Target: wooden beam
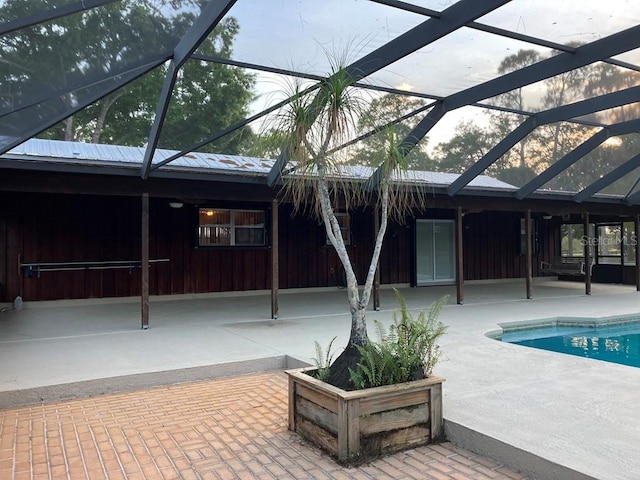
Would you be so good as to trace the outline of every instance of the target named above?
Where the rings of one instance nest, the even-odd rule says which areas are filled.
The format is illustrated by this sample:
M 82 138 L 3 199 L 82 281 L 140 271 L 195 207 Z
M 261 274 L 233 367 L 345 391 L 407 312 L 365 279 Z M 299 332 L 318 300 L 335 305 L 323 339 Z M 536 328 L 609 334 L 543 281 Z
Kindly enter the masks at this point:
M 458 207 L 456 211 L 455 246 L 456 250 L 455 260 L 456 278 L 457 304 L 462 305 L 464 302 L 464 278 L 463 255 L 463 217 L 462 208 Z
M 526 260 L 526 298 L 531 300 L 532 296 L 532 227 L 531 210 L 527 210 L 525 218 L 525 230 Z
M 279 245 L 278 228 L 279 224 L 278 209 L 278 199 L 272 199 L 271 216 L 271 282 L 271 316 L 274 320 L 278 318 L 279 310 L 278 300 L 279 286 Z
M 4 210 L 6 208 L 3 204 L 0 208 L 0 252 L 4 252 L 0 256 L 0 302 L 8 298 L 7 278 L 8 272 L 8 268 L 7 261 L 9 257 L 9 252 L 7 238 L 7 216 Z
M 640 214 L 636 214 L 634 218 L 634 236 L 632 239 L 635 243 L 635 269 L 636 287 L 637 291 L 640 291 L 640 247 L 639 243 L 640 233 Z
M 585 295 L 591 295 L 591 272 L 590 245 L 591 243 L 589 226 L 590 222 L 589 217 L 589 213 L 585 213 L 583 217 L 583 221 L 584 237 L 586 241 L 584 243 L 585 276 Z
M 380 310 L 380 298 L 379 294 L 380 284 L 380 260 L 379 258 L 376 267 L 373 289 L 373 308 L 376 312 Z M 377 206 L 374 210 L 374 245 L 380 229 L 380 210 Z
M 141 327 L 144 331 L 149 328 L 149 193 L 142 193 L 141 210 Z

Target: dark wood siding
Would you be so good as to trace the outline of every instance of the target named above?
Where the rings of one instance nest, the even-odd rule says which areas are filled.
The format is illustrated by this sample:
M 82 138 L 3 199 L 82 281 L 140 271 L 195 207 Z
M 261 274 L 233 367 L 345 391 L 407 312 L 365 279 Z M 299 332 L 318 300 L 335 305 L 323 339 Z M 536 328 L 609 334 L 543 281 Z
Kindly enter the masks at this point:
M 316 220 L 303 215 L 292 216 L 289 206 L 282 206 L 279 231 L 280 239 L 280 288 L 295 288 L 337 286 L 342 265 L 332 245 L 327 245 L 325 227 Z M 411 226 L 389 222 L 381 256 L 381 283 L 385 284 L 410 283 L 411 235 Z M 350 213 L 351 243 L 348 249 L 358 280 L 362 285 L 365 281 L 373 251 L 374 234 L 373 219 L 373 209 L 364 209 Z
M 517 278 L 525 277 L 525 256 L 520 250 L 520 221 L 524 214 L 516 212 L 500 212 L 493 211 L 465 215 L 463 220 L 464 264 L 465 280 L 479 280 Z M 532 265 L 533 275 L 538 277 L 540 261 L 547 261 L 559 254 L 560 236 L 559 220 L 545 220 L 537 216 L 534 220 L 536 231 L 536 245 Z
M 6 298 L 8 298 L 7 287 L 7 277 L 8 273 L 7 269 L 8 261 L 8 247 L 7 240 L 8 242 L 7 219 L 7 206 L 5 202 L 0 202 L 0 303 Z
M 24 278 L 19 275 L 18 262 L 53 262 L 139 260 L 140 256 L 141 202 L 139 197 L 29 193 L 0 193 L 2 208 L 0 222 L 0 301 L 12 301 L 18 294 L 28 301 L 37 300 L 131 296 L 140 294 L 140 269 L 43 272 L 40 277 Z M 195 236 L 197 220 L 195 205 L 172 210 L 167 199 L 152 197 L 150 201 L 150 259 L 170 259 L 169 263 L 153 263 L 150 272 L 150 294 L 159 295 L 269 289 L 270 285 L 271 252 L 269 248 L 196 248 Z M 333 248 L 327 244 L 324 226 L 307 215 L 292 215 L 291 207 L 280 206 L 279 249 L 280 288 L 330 287 L 339 285 L 341 264 Z M 521 212 L 485 211 L 480 213 L 467 213 L 464 218 L 464 268 L 466 280 L 476 280 L 524 277 L 525 260 L 518 247 Z M 409 219 L 403 224 L 390 221 L 380 261 L 381 284 L 409 284 L 414 279 L 414 221 Z M 359 280 L 364 284 L 373 248 L 374 234 L 372 208 L 351 212 L 351 244 L 348 248 Z M 536 215 L 538 250 L 533 263 L 533 275 L 538 275 L 540 260 L 547 260 L 557 255 L 560 242 L 560 222 L 558 217 L 547 221 Z M 452 209 L 429 209 L 420 218 L 454 218 Z M 269 203 L 228 204 L 229 207 L 268 209 Z
M 3 257 L 1 278 L 3 301 L 9 301 L 21 294 L 25 300 L 39 300 L 131 296 L 140 294 L 140 268 L 44 272 L 29 278 L 20 276 L 17 263 L 140 260 L 141 200 L 134 197 L 79 196 L 55 194 L 1 194 L 3 204 L 12 206 L 5 210 L 0 229 Z M 167 199 L 150 200 L 150 259 L 170 259 L 169 263 L 153 263 L 150 270 L 150 294 L 155 295 L 267 289 L 269 285 L 270 251 L 267 247 L 255 248 L 195 248 L 195 221 L 194 208 L 170 209 Z

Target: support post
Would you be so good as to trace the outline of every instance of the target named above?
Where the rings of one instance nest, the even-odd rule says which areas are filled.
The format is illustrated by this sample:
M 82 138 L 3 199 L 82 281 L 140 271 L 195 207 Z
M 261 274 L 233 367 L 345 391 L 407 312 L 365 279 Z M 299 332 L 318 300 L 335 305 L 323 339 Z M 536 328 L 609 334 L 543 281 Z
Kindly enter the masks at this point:
M 532 234 L 532 227 L 531 210 L 527 210 L 525 218 L 525 230 L 526 260 L 526 298 L 531 300 L 532 296 Z
M 141 202 L 142 207 L 141 210 L 141 328 L 146 331 L 149 327 L 149 194 L 143 192 Z
M 373 308 L 376 312 L 380 310 L 380 298 L 379 294 L 380 282 L 380 259 L 378 259 L 374 278 L 373 293 Z M 374 243 L 378 235 L 380 228 L 380 209 L 376 206 L 374 210 Z
M 591 242 L 590 235 L 590 227 L 589 214 L 588 212 L 583 215 L 583 222 L 584 240 L 585 238 L 584 247 L 585 277 L 585 295 L 591 295 L 591 269 L 590 246 Z
M 456 278 L 456 282 L 457 304 L 462 305 L 464 302 L 464 279 L 463 256 L 463 215 L 461 207 L 457 207 L 456 212 L 455 235 L 455 243 L 456 253 L 455 258 Z
M 632 237 L 635 247 L 635 269 L 636 287 L 637 291 L 640 291 L 640 247 L 639 243 L 640 237 L 640 214 L 636 214 L 634 218 L 634 237 Z
M 277 319 L 279 312 L 278 298 L 279 286 L 279 244 L 278 229 L 279 225 L 278 210 L 278 199 L 272 199 L 271 216 L 271 272 L 272 276 L 271 281 L 271 315 L 272 319 Z

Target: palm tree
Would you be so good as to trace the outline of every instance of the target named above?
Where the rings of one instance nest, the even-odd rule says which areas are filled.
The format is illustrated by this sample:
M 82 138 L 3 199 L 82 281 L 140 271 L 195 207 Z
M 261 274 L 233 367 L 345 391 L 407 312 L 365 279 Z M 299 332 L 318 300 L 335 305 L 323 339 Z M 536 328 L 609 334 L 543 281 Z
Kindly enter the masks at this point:
M 372 166 L 381 170 L 376 184 L 354 179 L 345 165 L 345 153 L 336 147 L 351 138 L 356 130 L 360 116 L 368 106 L 365 98 L 352 86 L 353 80 L 344 67 L 333 62 L 331 75 L 313 89 L 304 89 L 296 83 L 292 100 L 278 117 L 277 129 L 287 141 L 283 151 L 295 162 L 290 173 L 284 177 L 285 190 L 297 211 L 305 210 L 311 205 L 314 213 L 323 221 L 328 239 L 334 248 L 344 268 L 351 319 L 351 331 L 348 346 L 330 367 L 329 383 L 347 388 L 350 382 L 348 369 L 355 367 L 361 355 L 355 345 L 363 345 L 368 341 L 365 317 L 389 216 L 403 219 L 407 209 L 425 204 L 419 188 L 409 189 L 406 183 L 399 182 L 405 169 L 405 152 L 391 129 L 386 131 L 386 146 Z M 375 202 L 380 216 L 380 224 L 364 286 L 360 289 L 341 231 L 335 212 L 338 205 L 348 211 L 358 205 L 370 205 Z

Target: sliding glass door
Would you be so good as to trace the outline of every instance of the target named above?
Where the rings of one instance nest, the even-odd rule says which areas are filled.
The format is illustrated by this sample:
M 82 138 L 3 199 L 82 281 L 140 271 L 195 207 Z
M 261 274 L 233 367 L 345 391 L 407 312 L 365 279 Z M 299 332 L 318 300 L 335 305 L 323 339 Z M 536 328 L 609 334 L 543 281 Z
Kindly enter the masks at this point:
M 454 220 L 416 220 L 416 261 L 417 285 L 442 284 L 455 282 L 455 251 Z

